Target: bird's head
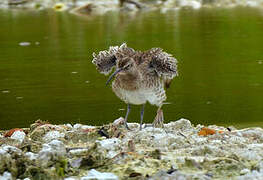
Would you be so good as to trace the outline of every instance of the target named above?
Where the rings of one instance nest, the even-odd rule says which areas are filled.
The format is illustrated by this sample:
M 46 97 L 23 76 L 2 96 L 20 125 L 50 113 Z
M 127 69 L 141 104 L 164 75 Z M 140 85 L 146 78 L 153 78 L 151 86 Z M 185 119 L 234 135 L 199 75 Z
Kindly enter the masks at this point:
M 117 66 L 116 67 L 117 70 L 120 69 L 122 70 L 119 72 L 127 73 L 132 72 L 134 70 L 135 64 L 135 60 L 134 62 L 133 58 L 127 57 L 128 58 L 124 58 L 117 62 Z
M 135 63 L 134 59 L 130 57 L 125 57 L 127 58 L 123 58 L 117 62 L 116 67 L 116 69 L 114 73 L 112 74 L 111 75 L 108 80 L 107 79 L 106 85 L 108 85 L 112 78 L 113 79 L 117 74 L 121 73 L 124 74 L 133 73 L 134 70 L 135 72 Z

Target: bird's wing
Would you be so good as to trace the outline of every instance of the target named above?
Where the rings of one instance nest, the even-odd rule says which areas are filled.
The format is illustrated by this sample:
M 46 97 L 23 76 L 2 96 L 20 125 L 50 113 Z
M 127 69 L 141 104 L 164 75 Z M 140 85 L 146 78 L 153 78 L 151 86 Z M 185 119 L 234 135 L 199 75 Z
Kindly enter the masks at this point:
M 124 47 L 124 45 L 121 45 L 119 49 L 115 55 L 115 56 L 117 59 L 117 61 L 121 61 L 127 58 L 133 58 L 133 57 L 135 53 L 134 49 L 131 48 L 126 46 L 126 43 Z
M 176 76 L 178 76 L 177 65 L 177 61 L 172 55 L 165 52 L 160 48 L 153 48 L 145 52 L 148 57 L 149 65 L 149 67 L 148 67 L 150 71 L 155 71 L 158 76 L 161 77 L 162 77 L 167 80 L 171 80 L 172 79 Z
M 93 58 L 92 63 L 96 65 L 97 69 L 99 72 L 104 74 L 107 75 L 112 71 L 113 67 L 115 67 L 118 61 L 124 58 L 126 58 L 133 55 L 134 50 L 131 48 L 127 47 L 126 43 L 124 43 L 120 46 L 111 46 L 109 49 L 109 50 L 100 51 L 98 54 L 94 53 L 93 54 Z
M 116 64 L 116 59 L 115 54 L 118 52 L 119 48 L 118 46 L 111 46 L 109 49 L 109 50 L 100 51 L 98 54 L 94 53 L 93 54 L 93 58 L 92 63 L 96 65 L 96 67 L 99 72 L 104 74 L 107 75 L 111 72 L 113 68 Z

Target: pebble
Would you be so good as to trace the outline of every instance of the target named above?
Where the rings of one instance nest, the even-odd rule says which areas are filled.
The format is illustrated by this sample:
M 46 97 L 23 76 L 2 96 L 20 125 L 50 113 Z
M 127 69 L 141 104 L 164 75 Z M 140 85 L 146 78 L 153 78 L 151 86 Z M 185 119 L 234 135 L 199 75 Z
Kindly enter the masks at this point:
M 117 138 L 111 138 L 109 139 L 105 139 L 100 141 L 96 141 L 103 147 L 101 148 L 104 148 L 108 150 L 114 150 L 118 149 L 118 147 L 121 142 L 121 140 Z
M 36 160 L 37 156 L 37 154 L 30 152 L 26 152 L 25 155 L 27 157 L 31 160 Z
M 47 166 L 49 162 L 50 162 L 52 158 L 57 157 L 63 157 L 66 153 L 65 145 L 60 141 L 58 140 L 52 140 L 51 142 L 42 145 L 42 149 L 39 152 L 37 156 L 37 160 L 38 158 L 41 162 L 42 166 Z
M 80 178 L 70 177 L 66 177 L 68 178 L 64 178 L 64 180 L 78 180 Z
M 69 124 L 66 124 L 67 127 L 71 129 L 74 127 L 72 125 L 68 123 Z
M 8 153 L 15 153 L 20 154 L 23 152 L 18 148 L 13 146 L 7 145 L 2 145 L 1 147 L 3 151 L 7 152 Z
M 21 144 L 24 140 L 26 136 L 26 134 L 22 131 L 15 131 L 11 136 L 10 138 L 12 139 L 16 139 L 16 140 L 20 141 Z
M 8 90 L 4 90 L 3 89 L 2 93 L 6 94 L 11 92 Z
M 88 173 L 88 175 L 81 178 L 81 180 L 89 180 L 93 179 L 100 180 L 118 180 L 118 178 L 115 174 L 111 173 L 104 172 L 102 173 L 94 169 L 91 169 Z
M 3 175 L 0 175 L 0 180 L 12 180 L 13 179 L 11 173 L 7 172 L 4 172 Z
M 20 42 L 19 45 L 22 46 L 28 46 L 32 44 L 29 42 Z
M 240 172 L 240 174 L 244 174 L 242 175 L 249 173 L 251 171 L 249 169 L 245 168 L 246 169 L 242 169 Z
M 50 142 L 52 140 L 60 138 L 62 138 L 66 135 L 63 133 L 58 132 L 60 131 L 48 131 L 50 132 L 46 133 L 43 139 L 45 142 Z
M 73 156 L 77 155 L 80 155 L 85 153 L 88 152 L 88 149 L 72 149 L 74 150 L 70 150 L 69 153 L 71 155 L 75 155 Z
M 82 124 L 74 124 L 73 127 L 74 129 L 78 129 L 82 127 Z

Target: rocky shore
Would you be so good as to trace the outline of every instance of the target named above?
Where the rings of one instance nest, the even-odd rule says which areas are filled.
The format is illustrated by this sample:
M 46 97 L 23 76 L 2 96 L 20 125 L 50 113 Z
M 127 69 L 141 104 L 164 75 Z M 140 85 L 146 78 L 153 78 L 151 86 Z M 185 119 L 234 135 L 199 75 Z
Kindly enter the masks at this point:
M 31 9 L 38 10 L 49 9 L 53 9 L 57 11 L 64 11 L 66 10 L 76 14 L 83 14 L 87 15 L 94 14 L 103 14 L 109 11 L 135 11 L 154 10 L 159 9 L 163 12 L 166 12 L 168 10 L 174 10 L 182 8 L 189 8 L 198 9 L 202 7 L 233 7 L 237 6 L 258 7 L 263 7 L 263 0 L 0 0 L 0 8 L 5 9 L 13 8 L 16 9 Z
M 38 120 L 28 128 L 18 129 L 18 128 L 6 131 L 0 131 L 0 179 L 63 179 L 70 180 L 103 179 L 206 179 L 263 179 L 263 129 L 259 128 L 236 129 L 213 126 L 205 127 L 201 125 L 193 126 L 189 120 L 183 119 L 165 124 L 163 128 L 146 127 L 141 131 L 139 131 L 139 124 L 131 123 L 129 125 L 132 130 L 128 132 L 123 125 L 123 118 L 119 118 L 110 124 L 102 126 L 93 126 L 78 124 L 55 125 Z

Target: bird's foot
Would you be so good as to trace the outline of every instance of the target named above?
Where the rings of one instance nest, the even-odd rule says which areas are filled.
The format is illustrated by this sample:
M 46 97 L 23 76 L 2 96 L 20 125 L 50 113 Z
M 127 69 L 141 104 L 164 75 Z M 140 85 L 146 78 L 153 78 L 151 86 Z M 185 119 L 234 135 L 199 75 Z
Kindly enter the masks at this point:
M 142 124 L 140 124 L 140 127 L 139 129 L 141 132 L 142 128 Z
M 130 131 L 131 130 L 128 125 L 126 121 L 125 124 L 126 129 Z
M 162 109 L 158 109 L 157 114 L 152 124 L 154 128 L 155 127 L 162 127 L 163 128 L 164 127 L 163 122 L 164 122 L 164 118 Z

